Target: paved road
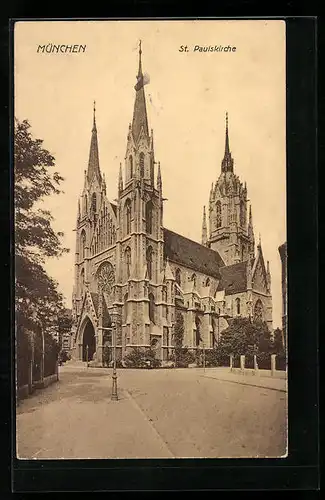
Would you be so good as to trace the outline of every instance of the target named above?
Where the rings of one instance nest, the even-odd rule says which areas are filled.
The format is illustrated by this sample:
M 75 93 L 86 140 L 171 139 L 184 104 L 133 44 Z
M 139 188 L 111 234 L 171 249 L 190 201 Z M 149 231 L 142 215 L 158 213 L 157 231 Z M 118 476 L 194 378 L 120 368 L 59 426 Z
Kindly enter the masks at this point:
M 203 369 L 136 370 L 119 370 L 119 402 L 110 401 L 111 371 L 70 364 L 66 364 L 61 370 L 59 382 L 21 402 L 17 409 L 18 454 L 20 458 L 115 458 L 246 457 L 277 457 L 285 454 L 286 429 L 286 395 L 283 391 L 241 384 L 209 376 L 208 369 L 204 377 Z

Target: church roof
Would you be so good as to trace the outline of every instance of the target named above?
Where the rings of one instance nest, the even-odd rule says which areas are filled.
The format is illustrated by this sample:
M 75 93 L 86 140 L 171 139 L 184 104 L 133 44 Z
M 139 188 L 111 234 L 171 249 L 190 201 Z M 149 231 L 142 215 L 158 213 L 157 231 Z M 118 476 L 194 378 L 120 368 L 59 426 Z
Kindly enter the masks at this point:
M 197 271 L 216 278 L 220 279 L 220 272 L 219 270 L 224 263 L 219 254 L 215 251 L 196 242 L 167 229 L 164 227 L 164 251 L 165 257 L 174 262 Z
M 110 203 L 112 208 L 115 215 L 116 217 L 117 213 L 117 205 L 116 205 L 112 203 Z
M 247 272 L 246 274 L 247 266 L 247 261 L 244 261 L 231 265 L 220 268 L 221 278 L 217 289 L 218 291 L 225 290 L 225 295 L 229 295 L 242 292 L 247 289 Z

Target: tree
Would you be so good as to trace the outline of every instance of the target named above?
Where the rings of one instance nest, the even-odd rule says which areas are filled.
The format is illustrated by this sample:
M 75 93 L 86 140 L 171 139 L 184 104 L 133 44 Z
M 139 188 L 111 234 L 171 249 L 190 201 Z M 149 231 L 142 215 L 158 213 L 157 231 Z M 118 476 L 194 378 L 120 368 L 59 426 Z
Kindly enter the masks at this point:
M 274 338 L 272 344 L 272 350 L 274 353 L 275 354 L 282 354 L 284 353 L 284 349 L 283 340 L 282 331 L 280 328 L 276 328 L 274 331 Z
M 57 289 L 57 284 L 47 273 L 44 268 L 45 258 L 58 257 L 69 250 L 62 246 L 61 239 L 64 233 L 55 231 L 52 226 L 53 217 L 49 211 L 42 209 L 40 205 L 44 198 L 51 195 L 60 193 L 59 185 L 64 179 L 56 172 L 50 171 L 55 165 L 54 158 L 47 150 L 42 147 L 43 140 L 33 138 L 30 123 L 26 120 L 20 121 L 15 118 L 14 157 L 14 165 L 15 187 L 14 197 L 15 207 L 15 288 L 16 310 L 16 327 L 33 330 L 39 324 L 50 326 L 57 323 L 57 316 L 63 307 L 63 298 Z
M 58 319 L 59 344 L 61 348 L 62 346 L 62 338 L 65 333 L 70 333 L 72 325 L 72 314 L 71 309 L 64 308 L 59 312 Z
M 257 352 L 269 352 L 270 342 L 270 334 L 267 326 L 265 322 L 253 322 L 248 318 L 234 318 L 228 328 L 222 332 L 218 348 L 223 355 L 228 355 L 232 354 L 235 356 Z

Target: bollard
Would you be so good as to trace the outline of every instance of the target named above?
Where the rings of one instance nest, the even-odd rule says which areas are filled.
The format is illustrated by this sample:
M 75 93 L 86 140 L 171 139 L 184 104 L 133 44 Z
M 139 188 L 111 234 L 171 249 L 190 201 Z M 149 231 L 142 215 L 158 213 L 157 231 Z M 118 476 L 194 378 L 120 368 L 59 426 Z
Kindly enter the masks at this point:
M 230 358 L 230 371 L 232 371 L 233 367 L 233 356 L 231 353 Z
M 241 355 L 240 358 L 240 368 L 242 372 L 244 372 L 245 364 L 245 355 Z
M 257 357 L 255 353 L 253 357 L 254 363 L 254 370 L 257 375 L 258 371 Z
M 276 367 L 276 356 L 277 355 L 273 354 L 271 356 L 271 375 L 273 376 L 275 375 Z

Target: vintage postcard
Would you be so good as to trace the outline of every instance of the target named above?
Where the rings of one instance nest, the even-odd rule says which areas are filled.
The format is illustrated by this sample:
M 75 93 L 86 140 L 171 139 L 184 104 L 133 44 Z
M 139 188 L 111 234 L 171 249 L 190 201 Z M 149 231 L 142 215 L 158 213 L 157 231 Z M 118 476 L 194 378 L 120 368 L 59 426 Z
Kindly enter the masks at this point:
M 22 459 L 198 458 L 266 458 L 287 456 L 287 377 L 286 124 L 285 23 L 279 20 L 240 20 L 72 21 L 18 21 L 14 25 L 15 219 L 17 458 Z

